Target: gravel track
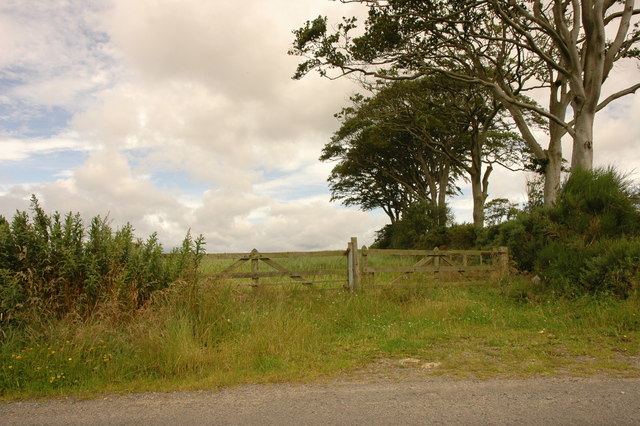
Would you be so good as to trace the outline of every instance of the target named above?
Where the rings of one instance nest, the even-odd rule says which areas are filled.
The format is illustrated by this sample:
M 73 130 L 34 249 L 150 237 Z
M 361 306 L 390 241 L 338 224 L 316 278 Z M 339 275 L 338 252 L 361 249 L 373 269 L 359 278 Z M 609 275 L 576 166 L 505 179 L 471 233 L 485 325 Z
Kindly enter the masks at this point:
M 430 377 L 401 371 L 396 377 L 386 375 L 382 379 L 374 377 L 350 376 L 322 383 L 306 384 L 251 385 L 218 391 L 131 394 L 124 396 L 109 396 L 92 400 L 76 400 L 70 399 L 41 402 L 31 401 L 0 403 L 0 425 L 136 425 L 159 424 L 260 425 L 366 425 L 420 425 L 431 424 L 482 425 L 486 424 L 515 425 L 640 425 L 640 379 L 625 379 L 605 377 L 575 378 L 560 377 L 519 380 L 459 380 Z

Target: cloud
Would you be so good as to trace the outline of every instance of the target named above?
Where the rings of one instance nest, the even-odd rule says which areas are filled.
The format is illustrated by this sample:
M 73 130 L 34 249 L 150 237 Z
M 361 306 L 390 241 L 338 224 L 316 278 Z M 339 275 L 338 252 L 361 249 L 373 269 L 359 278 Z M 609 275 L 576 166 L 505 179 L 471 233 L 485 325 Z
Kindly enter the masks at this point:
M 640 96 L 636 95 L 622 98 L 602 111 L 597 115 L 594 131 L 594 164 L 602 166 L 615 165 L 620 171 L 627 172 L 639 171 L 640 163 L 640 127 L 637 120 L 640 115 Z
M 4 90 L 11 98 L 23 100 L 39 105 L 71 107 L 73 103 L 82 103 L 83 95 L 108 82 L 107 75 L 112 65 L 108 55 L 103 51 L 104 36 L 95 30 L 95 16 L 102 12 L 107 3 L 64 0 L 53 2 L 44 2 L 36 0 L 25 0 L 15 1 L 4 1 L 0 16 L 0 47 L 3 53 L 0 63 L 0 76 Z

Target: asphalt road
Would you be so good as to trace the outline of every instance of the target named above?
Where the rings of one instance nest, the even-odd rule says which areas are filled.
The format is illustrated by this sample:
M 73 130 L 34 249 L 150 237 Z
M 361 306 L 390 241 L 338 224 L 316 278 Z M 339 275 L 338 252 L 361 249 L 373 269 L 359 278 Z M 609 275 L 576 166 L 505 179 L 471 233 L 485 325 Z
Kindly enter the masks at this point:
M 92 400 L 32 401 L 0 403 L 0 425 L 159 425 L 163 424 L 252 425 L 436 425 L 444 424 L 467 425 L 640 425 L 640 379 L 594 378 L 566 378 L 562 377 L 521 380 L 458 380 L 434 378 L 415 380 L 375 382 L 345 381 L 317 384 L 301 384 L 253 385 L 218 391 L 137 394 L 122 396 L 110 396 Z

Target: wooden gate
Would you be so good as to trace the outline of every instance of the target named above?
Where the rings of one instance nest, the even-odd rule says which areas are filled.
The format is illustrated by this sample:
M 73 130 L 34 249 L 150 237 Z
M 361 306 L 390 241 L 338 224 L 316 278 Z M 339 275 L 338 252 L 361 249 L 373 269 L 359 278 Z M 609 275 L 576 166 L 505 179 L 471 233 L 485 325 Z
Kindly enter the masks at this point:
M 320 283 L 333 283 L 342 282 L 348 288 L 347 251 L 342 250 L 330 251 L 296 252 L 262 253 L 255 249 L 248 253 L 207 254 L 205 259 L 218 260 L 231 260 L 235 261 L 217 273 L 203 275 L 208 278 L 233 280 L 234 284 L 238 286 L 250 286 L 255 287 L 294 284 L 301 284 L 307 286 Z M 296 265 L 287 264 L 285 259 L 299 259 Z M 329 263 L 325 258 L 334 258 Z M 342 263 L 342 265 L 335 265 L 336 263 Z
M 471 274 L 481 272 L 490 272 L 507 273 L 509 265 L 508 249 L 504 246 L 494 250 L 451 250 L 441 251 L 437 249 L 431 250 L 404 250 L 370 249 L 364 247 L 361 251 L 362 259 L 362 270 L 363 278 L 367 280 L 369 285 L 375 285 L 376 276 L 386 275 L 389 280 L 386 284 L 392 285 L 417 273 L 429 274 L 437 278 L 444 274 L 462 276 L 466 279 L 470 278 Z M 405 257 L 405 261 L 400 266 L 392 261 L 389 265 L 389 259 Z M 375 257 L 382 261 L 374 262 Z
M 357 238 L 352 238 L 346 250 L 295 252 L 280 252 L 262 253 L 255 249 L 248 253 L 207 254 L 202 276 L 211 279 L 224 279 L 234 285 L 255 287 L 294 284 L 309 286 L 316 284 L 343 283 L 344 288 L 354 291 L 360 288 L 361 277 L 365 279 L 369 285 L 374 285 L 377 279 L 390 286 L 414 274 L 429 274 L 437 278 L 447 275 L 456 274 L 468 282 L 476 274 L 489 272 L 508 273 L 509 257 L 507 248 L 503 247 L 493 250 L 398 250 L 357 248 Z M 215 268 L 210 264 L 218 262 Z

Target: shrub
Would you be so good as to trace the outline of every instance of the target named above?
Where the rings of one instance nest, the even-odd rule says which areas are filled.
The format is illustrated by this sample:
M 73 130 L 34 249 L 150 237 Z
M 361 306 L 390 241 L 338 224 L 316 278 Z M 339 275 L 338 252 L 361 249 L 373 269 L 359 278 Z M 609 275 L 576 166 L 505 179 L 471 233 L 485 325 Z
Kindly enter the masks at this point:
M 608 293 L 626 298 L 638 288 L 640 256 L 640 212 L 630 183 L 613 169 L 597 169 L 592 171 L 576 170 L 562 186 L 556 205 L 551 208 L 537 208 L 528 213 L 521 213 L 517 219 L 488 229 L 486 243 L 507 246 L 519 270 L 535 272 L 554 290 L 567 295 L 575 295 L 587 293 Z
M 549 241 L 560 239 L 558 226 L 550 220 L 547 209 L 541 207 L 530 213 L 520 213 L 516 219 L 499 225 L 487 228 L 485 236 L 480 242 L 480 246 L 507 246 L 512 259 L 519 270 L 529 272 L 534 270 L 538 254 Z
M 166 288 L 176 280 L 195 279 L 198 266 L 204 252 L 204 242 L 201 236 L 194 240 L 188 233 L 182 245 L 169 256 L 164 255 L 155 233 L 144 241 L 135 237 L 133 228 L 129 223 L 114 232 L 106 218 L 94 217 L 86 230 L 79 214 L 68 213 L 64 218 L 57 212 L 50 216 L 41 208 L 36 197 L 31 198 L 31 214 L 18 210 L 10 224 L 5 218 L 0 218 L 0 323 L 3 327 L 20 325 L 30 318 L 59 318 L 72 312 L 83 317 L 91 313 L 97 305 L 108 302 L 126 310 L 134 310 L 144 305 L 154 291 Z
M 587 290 L 593 292 L 608 292 L 620 297 L 628 297 L 640 288 L 640 238 L 622 238 L 617 240 L 607 241 L 602 241 L 592 247 L 593 255 L 585 261 L 584 269 L 581 271 L 580 280 Z
M 610 168 L 606 169 L 585 170 L 579 169 L 573 172 L 561 189 L 557 203 L 551 213 L 555 221 L 563 225 L 572 234 L 579 235 L 587 242 L 602 238 L 615 238 L 625 235 L 638 235 L 640 228 L 640 214 L 637 209 L 632 198 L 632 184 L 625 180 L 624 176 Z

